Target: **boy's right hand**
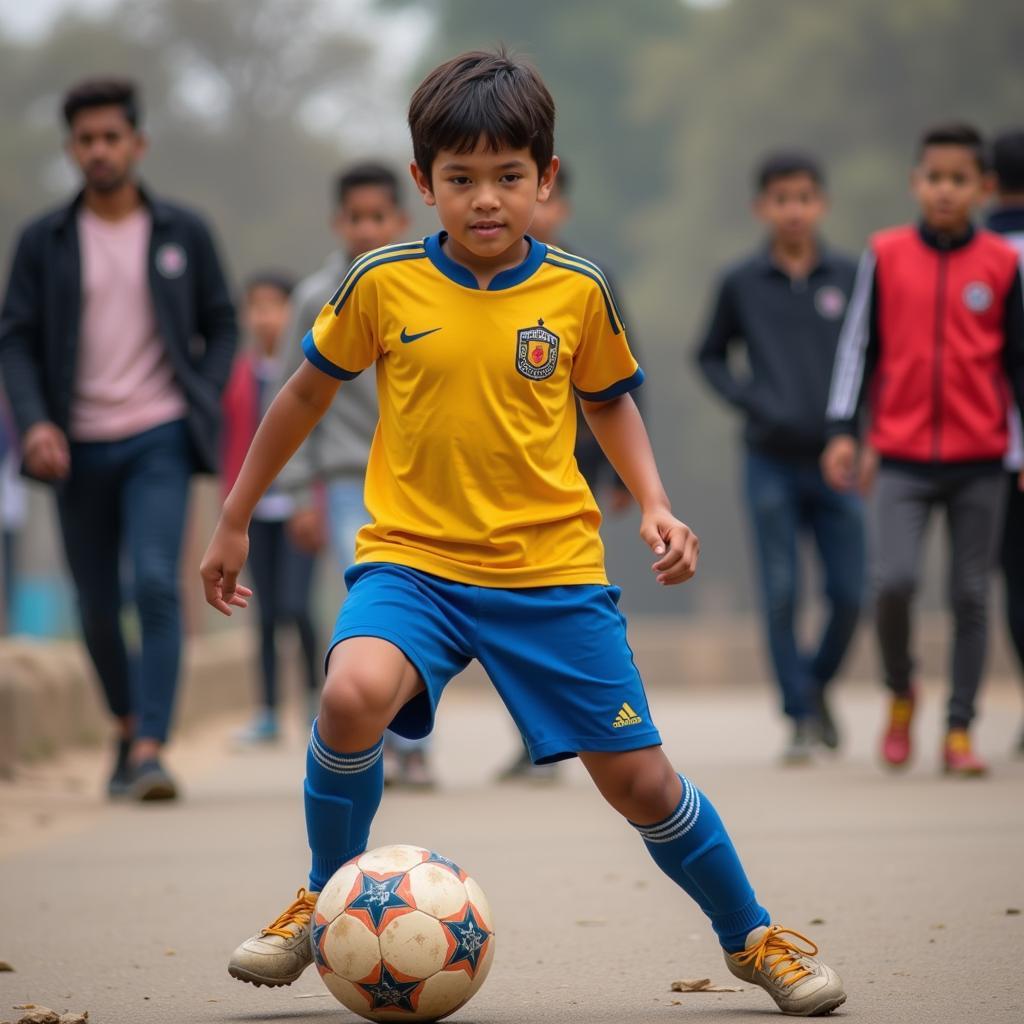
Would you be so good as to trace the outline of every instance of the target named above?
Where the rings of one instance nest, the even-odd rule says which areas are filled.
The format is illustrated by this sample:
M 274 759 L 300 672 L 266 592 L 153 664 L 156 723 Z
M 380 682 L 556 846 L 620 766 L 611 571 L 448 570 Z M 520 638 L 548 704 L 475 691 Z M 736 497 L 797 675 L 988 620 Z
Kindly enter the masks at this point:
M 854 437 L 847 435 L 839 435 L 829 441 L 821 457 L 821 467 L 826 483 L 835 490 L 843 492 L 854 490 L 858 484 L 858 444 Z
M 218 524 L 201 564 L 200 571 L 207 603 L 225 615 L 230 616 L 232 606 L 246 608 L 253 591 L 237 583 L 237 579 L 248 554 L 249 542 L 246 530 L 228 526 L 222 519 Z

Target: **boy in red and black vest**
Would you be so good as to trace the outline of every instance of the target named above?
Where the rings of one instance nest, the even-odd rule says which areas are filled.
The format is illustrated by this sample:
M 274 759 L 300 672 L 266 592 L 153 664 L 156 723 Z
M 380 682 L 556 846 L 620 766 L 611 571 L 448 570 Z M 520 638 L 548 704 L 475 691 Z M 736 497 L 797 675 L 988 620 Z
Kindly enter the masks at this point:
M 882 744 L 883 759 L 892 766 L 906 765 L 911 753 L 910 726 L 915 704 L 914 665 L 910 653 L 910 611 L 918 580 L 922 539 L 932 509 L 945 510 L 951 547 L 950 597 L 955 623 L 952 680 L 943 762 L 946 771 L 963 775 L 984 774 L 986 765 L 972 750 L 968 733 L 985 661 L 989 575 L 1005 506 L 1002 461 L 1008 445 L 1007 414 L 1011 396 L 1024 408 L 1024 311 L 1018 255 L 996 234 L 973 227 L 972 215 L 985 196 L 985 157 L 982 137 L 969 125 L 954 124 L 931 129 L 922 139 L 911 185 L 921 210 L 921 222 L 876 233 L 862 259 L 836 357 L 828 409 L 830 440 L 822 458 L 825 477 L 837 489 L 851 489 L 857 480 L 860 412 L 867 398 L 870 445 L 881 457 L 872 527 L 877 626 L 887 686 L 892 693 L 891 713 Z

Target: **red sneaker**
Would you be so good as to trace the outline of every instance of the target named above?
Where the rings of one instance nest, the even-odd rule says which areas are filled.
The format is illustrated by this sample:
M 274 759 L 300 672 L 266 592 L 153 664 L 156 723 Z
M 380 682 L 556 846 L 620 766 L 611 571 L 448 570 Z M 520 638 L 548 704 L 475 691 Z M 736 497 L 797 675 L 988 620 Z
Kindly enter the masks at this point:
M 915 705 L 915 694 L 911 691 L 906 695 L 897 695 L 892 698 L 888 725 L 882 740 L 881 750 L 884 761 L 892 767 L 904 767 L 911 757 L 911 743 L 910 728 Z
M 988 765 L 973 752 L 969 735 L 966 729 L 953 729 L 946 734 L 943 750 L 943 768 L 946 773 L 963 777 L 979 777 L 988 774 Z

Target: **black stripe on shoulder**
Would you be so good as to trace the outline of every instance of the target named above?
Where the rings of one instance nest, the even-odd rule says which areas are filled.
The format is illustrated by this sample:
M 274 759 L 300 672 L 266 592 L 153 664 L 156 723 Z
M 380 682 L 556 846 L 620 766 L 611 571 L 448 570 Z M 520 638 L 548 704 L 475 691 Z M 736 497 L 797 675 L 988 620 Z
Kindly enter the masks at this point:
M 339 290 L 333 302 L 335 315 L 338 315 L 360 279 L 363 275 L 378 267 L 386 264 L 411 260 L 419 260 L 427 258 L 426 250 L 421 247 L 418 251 L 387 253 L 379 253 L 378 258 L 366 261 L 354 274 L 350 273 L 343 284 L 343 289 Z
M 618 309 L 613 290 L 605 274 L 597 264 L 582 257 L 564 250 L 558 249 L 556 254 L 568 261 L 574 262 L 588 269 L 598 276 L 614 309 L 620 325 L 625 329 L 624 321 Z
M 619 334 L 624 330 L 624 326 L 607 283 L 600 272 L 588 266 L 562 260 L 562 252 L 549 252 L 545 258 L 545 262 L 551 265 L 580 274 L 594 281 L 598 286 L 603 298 L 611 327 L 614 334 Z
M 425 253 L 423 241 L 413 241 L 411 242 L 395 243 L 372 250 L 355 259 L 352 263 L 328 304 L 334 305 L 345 290 L 350 280 L 369 262 L 383 256 L 398 252 L 407 251 L 413 252 L 417 251 Z

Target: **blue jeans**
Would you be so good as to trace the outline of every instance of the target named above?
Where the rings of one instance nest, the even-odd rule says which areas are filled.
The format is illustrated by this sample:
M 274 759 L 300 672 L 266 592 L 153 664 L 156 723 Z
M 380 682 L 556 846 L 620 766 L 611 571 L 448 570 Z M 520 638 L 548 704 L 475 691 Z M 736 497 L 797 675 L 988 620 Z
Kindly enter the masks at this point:
M 110 711 L 117 717 L 136 716 L 135 736 L 166 741 L 179 673 L 182 638 L 179 585 L 179 560 L 193 458 L 184 421 L 174 421 L 119 441 L 71 443 L 71 475 L 58 489 L 58 508 L 66 555 L 77 594 L 85 643 L 102 685 Z M 141 631 L 141 652 L 136 665 L 131 666 L 122 626 L 122 555 L 131 580 L 130 593 L 136 607 Z
M 343 572 L 353 564 L 355 551 L 356 536 L 360 528 L 369 522 L 369 514 L 364 503 L 364 488 L 362 479 L 338 479 L 327 484 L 327 506 L 331 544 L 340 563 Z M 399 753 L 407 753 L 417 750 L 426 751 L 430 745 L 429 737 L 418 739 L 408 739 L 389 730 L 386 734 L 387 747 Z
M 746 489 L 756 547 L 768 644 L 786 715 L 797 721 L 814 715 L 815 699 L 837 672 L 853 636 L 862 607 L 865 577 L 865 544 L 862 502 L 858 496 L 838 493 L 826 485 L 816 461 L 776 458 L 748 450 L 746 461 Z M 795 631 L 800 595 L 799 543 L 805 533 L 813 537 L 821 562 L 829 611 L 821 636 L 812 653 L 800 651 Z

